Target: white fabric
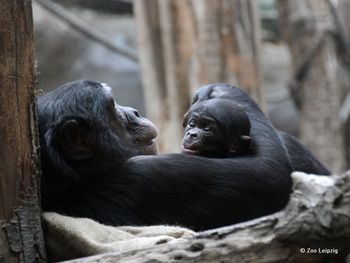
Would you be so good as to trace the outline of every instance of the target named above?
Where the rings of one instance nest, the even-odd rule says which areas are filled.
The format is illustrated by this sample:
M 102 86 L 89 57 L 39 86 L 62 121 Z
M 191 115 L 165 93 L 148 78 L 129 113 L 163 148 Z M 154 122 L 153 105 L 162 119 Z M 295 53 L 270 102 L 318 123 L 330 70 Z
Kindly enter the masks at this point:
M 54 261 L 64 260 L 110 252 L 125 252 L 135 250 L 148 248 L 159 244 L 179 242 L 192 237 L 196 233 L 188 229 L 180 227 L 159 225 L 155 226 L 143 226 L 139 227 L 131 226 L 123 226 L 117 227 L 107 226 L 87 218 L 75 218 L 61 215 L 56 213 L 43 213 L 43 222 L 47 249 L 50 259 Z

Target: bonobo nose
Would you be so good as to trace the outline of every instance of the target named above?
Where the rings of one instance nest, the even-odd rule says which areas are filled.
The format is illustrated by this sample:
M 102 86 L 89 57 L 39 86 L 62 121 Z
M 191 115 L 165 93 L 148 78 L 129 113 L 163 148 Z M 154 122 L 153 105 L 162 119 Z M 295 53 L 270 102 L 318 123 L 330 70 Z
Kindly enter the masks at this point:
M 188 131 L 187 135 L 191 138 L 197 138 L 197 133 L 193 131 Z
M 139 112 L 137 112 L 139 111 L 131 107 L 124 107 L 125 112 L 131 117 L 138 118 L 142 117 L 141 116 Z

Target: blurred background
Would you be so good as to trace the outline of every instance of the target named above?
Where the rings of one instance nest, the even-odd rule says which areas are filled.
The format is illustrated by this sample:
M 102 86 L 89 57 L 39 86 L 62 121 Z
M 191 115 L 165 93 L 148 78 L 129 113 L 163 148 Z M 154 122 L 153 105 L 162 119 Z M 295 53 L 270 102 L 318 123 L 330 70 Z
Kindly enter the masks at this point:
M 55 0 L 35 0 L 34 5 L 34 15 L 39 88 L 45 91 L 49 91 L 66 82 L 78 79 L 87 79 L 105 82 L 111 86 L 118 104 L 133 106 L 154 122 L 159 130 L 159 149 L 161 153 L 180 152 L 183 133 L 182 118 L 189 107 L 193 93 L 200 85 L 218 82 L 228 82 L 245 90 L 255 99 L 277 128 L 295 135 L 314 152 L 333 172 L 338 173 L 350 167 L 350 127 L 349 123 L 350 105 L 350 16 L 350 0 L 344 0 L 175 0 Z

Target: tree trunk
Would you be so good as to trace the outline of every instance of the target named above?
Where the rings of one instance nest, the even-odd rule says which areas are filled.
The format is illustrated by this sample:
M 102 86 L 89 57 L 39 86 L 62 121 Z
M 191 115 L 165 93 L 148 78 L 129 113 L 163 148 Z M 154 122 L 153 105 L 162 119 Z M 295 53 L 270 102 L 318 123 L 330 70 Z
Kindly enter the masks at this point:
M 0 6 L 0 61 L 1 65 L 0 78 L 0 199 L 0 262 L 40 262 L 45 261 L 45 257 L 40 217 L 38 180 L 39 176 L 38 153 L 38 141 L 36 123 L 36 112 L 34 91 L 35 87 L 34 51 L 31 0 L 2 0 Z
M 297 91 L 300 100 L 301 122 L 301 139 L 333 172 L 337 173 L 343 170 L 345 166 L 344 152 L 345 153 L 344 141 L 339 114 L 342 96 L 341 84 L 338 80 L 340 67 L 336 51 L 336 41 L 331 33 L 334 29 L 334 18 L 332 17 L 330 8 L 326 1 L 310 0 L 285 0 L 278 1 L 282 28 L 291 51 L 294 65 L 294 91 Z
M 222 82 L 228 82 L 246 89 L 259 103 L 263 105 L 263 95 L 260 88 L 259 55 L 259 27 L 255 0 L 219 0 L 215 1 L 203 0 L 152 0 L 148 1 L 136 0 L 134 9 L 138 28 L 139 44 L 139 50 L 147 112 L 149 118 L 153 120 L 160 129 L 160 152 L 167 152 L 179 151 L 183 134 L 181 127 L 183 116 L 190 105 L 190 101 L 194 91 L 201 85 L 209 83 Z
M 341 57 L 344 67 L 344 74 L 341 75 L 344 80 L 344 93 L 348 92 L 343 102 L 340 115 L 343 122 L 344 131 L 344 135 L 346 158 L 346 168 L 349 169 L 350 165 L 350 27 L 349 29 L 350 21 L 349 13 L 350 11 L 350 2 L 347 0 L 339 0 L 337 7 L 334 11 L 335 18 L 338 25 L 338 30 L 339 40 L 342 41 L 342 45 L 340 49 L 337 50 L 341 52 Z
M 342 23 L 342 27 L 344 30 L 345 35 L 344 37 L 346 38 L 347 42 L 350 40 L 350 26 L 349 28 L 350 23 L 350 19 L 349 15 L 350 9 L 350 1 L 346 0 L 338 0 L 338 7 L 337 11 L 339 12 L 340 16 L 340 20 Z M 348 42 L 347 44 L 349 44 Z

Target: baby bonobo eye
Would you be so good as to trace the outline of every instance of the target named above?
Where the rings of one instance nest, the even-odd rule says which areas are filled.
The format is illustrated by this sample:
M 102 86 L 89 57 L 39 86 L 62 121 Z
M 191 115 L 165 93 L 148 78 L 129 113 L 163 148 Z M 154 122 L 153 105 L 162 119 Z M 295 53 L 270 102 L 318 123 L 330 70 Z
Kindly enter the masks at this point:
M 210 125 L 207 125 L 202 129 L 206 132 L 210 132 L 212 129 Z
M 196 124 L 194 120 L 190 120 L 189 124 L 188 122 L 188 127 L 192 128 L 196 126 Z

